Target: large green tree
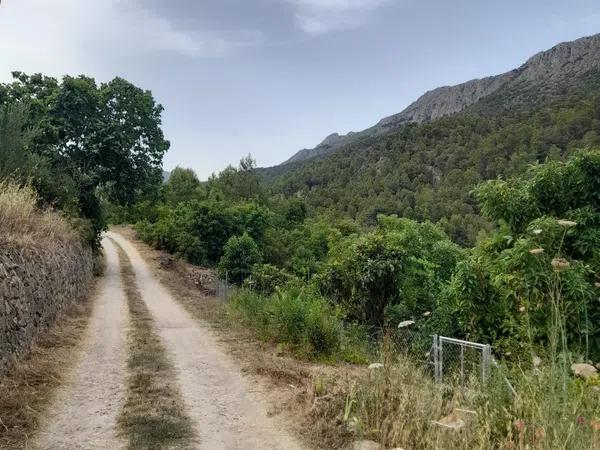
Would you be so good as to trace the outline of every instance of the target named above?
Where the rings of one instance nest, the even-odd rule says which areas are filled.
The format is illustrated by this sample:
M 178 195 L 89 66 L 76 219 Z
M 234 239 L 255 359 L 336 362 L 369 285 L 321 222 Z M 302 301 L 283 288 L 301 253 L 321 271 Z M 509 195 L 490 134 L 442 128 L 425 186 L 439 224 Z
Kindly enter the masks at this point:
M 180 203 L 195 200 L 193 199 L 198 198 L 199 194 L 200 183 L 195 173 L 192 169 L 187 169 L 179 167 L 176 167 L 170 174 L 169 178 L 165 185 L 165 194 L 168 204 L 175 206 Z
M 101 230 L 103 225 L 99 199 L 99 189 L 110 200 L 119 204 L 130 205 L 160 184 L 162 157 L 169 147 L 169 143 L 164 137 L 161 127 L 162 106 L 156 103 L 150 91 L 145 91 L 120 78 L 98 85 L 93 78 L 82 76 L 75 77 L 65 76 L 61 81 L 38 74 L 30 76 L 19 72 L 14 72 L 15 81 L 9 84 L 0 85 L 0 106 L 11 107 L 18 105 L 27 111 L 26 127 L 32 135 L 29 147 L 32 153 L 43 157 L 57 173 L 68 176 L 77 187 L 78 205 L 82 215 L 93 220 L 97 231 Z

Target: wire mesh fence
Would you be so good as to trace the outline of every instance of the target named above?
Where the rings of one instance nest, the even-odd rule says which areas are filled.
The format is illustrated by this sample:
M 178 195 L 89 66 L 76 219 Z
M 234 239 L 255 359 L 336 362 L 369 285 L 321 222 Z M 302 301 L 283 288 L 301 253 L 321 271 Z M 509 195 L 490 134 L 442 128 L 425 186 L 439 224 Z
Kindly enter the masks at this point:
M 485 387 L 493 376 L 498 376 L 502 378 L 511 394 L 516 395 L 513 387 L 500 370 L 492 354 L 491 345 L 443 336 L 427 334 L 415 328 L 411 322 L 407 320 L 404 325 L 392 330 L 372 330 L 373 339 L 382 343 L 383 347 L 382 351 L 396 355 L 401 360 L 407 360 L 419 366 L 437 382 L 452 390 L 458 390 L 466 395 L 471 386 Z
M 217 298 L 223 301 L 228 301 L 232 293 L 233 288 L 228 281 L 228 275 L 226 272 L 224 277 L 219 276 L 216 280 L 215 285 L 215 293 Z
M 489 345 L 442 336 L 434 335 L 432 341 L 432 354 L 434 370 L 434 376 L 437 382 L 441 382 L 460 386 L 464 390 L 469 380 L 474 379 L 485 385 L 490 375 L 492 365 L 491 348 Z

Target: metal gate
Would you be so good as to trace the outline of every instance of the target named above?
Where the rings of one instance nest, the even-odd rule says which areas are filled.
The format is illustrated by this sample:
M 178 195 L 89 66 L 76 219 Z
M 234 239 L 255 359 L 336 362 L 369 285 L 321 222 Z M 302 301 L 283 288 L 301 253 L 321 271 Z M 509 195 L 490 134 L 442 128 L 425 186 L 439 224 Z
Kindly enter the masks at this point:
M 485 385 L 489 379 L 492 362 L 491 346 L 489 345 L 452 338 L 436 335 L 434 335 L 432 348 L 434 371 L 434 377 L 437 382 L 458 382 L 463 389 L 467 382 L 470 378 L 474 377 Z

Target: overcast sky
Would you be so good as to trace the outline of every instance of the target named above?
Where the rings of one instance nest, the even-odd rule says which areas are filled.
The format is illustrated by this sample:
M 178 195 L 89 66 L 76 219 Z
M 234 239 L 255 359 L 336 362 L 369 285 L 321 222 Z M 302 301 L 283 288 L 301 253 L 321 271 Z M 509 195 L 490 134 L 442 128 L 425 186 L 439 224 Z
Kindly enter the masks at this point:
M 2 0 L 0 7 L 0 81 L 9 81 L 11 71 L 40 72 L 54 76 L 88 74 L 104 82 L 117 75 L 151 91 L 164 107 L 164 131 L 173 145 L 164 160 L 167 170 L 179 165 L 194 168 L 203 179 L 250 152 L 262 167 L 280 163 L 301 148 L 313 147 L 330 133 L 365 129 L 385 116 L 398 112 L 427 90 L 501 72 L 517 67 L 533 54 L 560 42 L 600 32 L 600 2 L 594 0 L 161 0 Z

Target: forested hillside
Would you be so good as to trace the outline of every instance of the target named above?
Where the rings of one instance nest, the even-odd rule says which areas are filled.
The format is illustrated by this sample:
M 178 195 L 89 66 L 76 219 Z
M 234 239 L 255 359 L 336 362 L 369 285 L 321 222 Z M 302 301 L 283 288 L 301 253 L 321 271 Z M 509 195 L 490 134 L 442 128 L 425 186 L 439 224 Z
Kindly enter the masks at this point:
M 349 218 L 365 225 L 374 225 L 378 214 L 394 214 L 418 220 L 430 220 L 440 224 L 456 243 L 472 245 L 480 231 L 488 229 L 490 224 L 481 218 L 477 205 L 470 192 L 480 181 L 522 174 L 530 165 L 552 160 L 564 160 L 576 149 L 589 148 L 600 143 L 600 72 L 596 56 L 600 51 L 600 34 L 558 45 L 529 59 L 523 66 L 505 74 L 465 83 L 457 86 L 440 88 L 427 93 L 401 113 L 387 118 L 365 131 L 344 136 L 332 135 L 313 150 L 304 150 L 284 165 L 259 170 L 272 192 L 304 199 L 311 212 L 336 218 Z
M 563 160 L 579 148 L 587 148 L 600 143 L 600 91 L 591 87 L 584 91 L 540 107 L 492 113 L 493 99 L 478 106 L 479 110 L 439 119 L 428 123 L 407 125 L 394 133 L 370 137 L 348 145 L 327 156 L 279 167 L 280 173 L 265 174 L 272 192 L 303 198 L 314 213 L 355 219 L 364 224 L 374 224 L 378 214 L 394 214 L 418 220 L 431 220 L 440 224 L 456 242 L 466 245 L 473 244 L 479 231 L 490 227 L 480 216 L 478 207 L 470 192 L 481 181 L 523 173 L 528 166 L 550 160 Z
M 525 110 L 565 98 L 591 84 L 598 86 L 598 73 L 600 69 L 600 33 L 556 45 L 550 49 L 534 55 L 519 67 L 505 73 L 472 80 L 453 86 L 442 86 L 425 93 L 399 113 L 383 118 L 375 125 L 358 133 L 352 132 L 342 136 L 334 132 L 313 149 L 302 149 L 282 164 L 304 161 L 330 153 L 348 144 L 356 142 L 368 136 L 380 135 L 395 131 L 409 123 L 423 123 L 468 110 L 487 111 L 493 115 L 497 115 L 504 111 Z

